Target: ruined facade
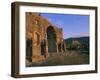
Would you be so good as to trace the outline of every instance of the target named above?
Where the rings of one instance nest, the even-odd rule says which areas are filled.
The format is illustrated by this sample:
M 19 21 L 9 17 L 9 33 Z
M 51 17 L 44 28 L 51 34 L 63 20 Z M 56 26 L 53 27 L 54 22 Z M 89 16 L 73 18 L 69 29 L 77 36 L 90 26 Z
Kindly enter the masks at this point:
M 45 59 L 46 58 L 51 54 L 56 53 L 62 53 L 62 55 L 64 51 L 65 53 L 65 46 L 63 37 L 63 33 L 62 28 L 58 28 L 54 25 L 51 23 L 46 19 L 38 13 L 34 13 L 26 12 L 26 56 L 27 60 L 32 61 L 30 62 L 34 62 Z

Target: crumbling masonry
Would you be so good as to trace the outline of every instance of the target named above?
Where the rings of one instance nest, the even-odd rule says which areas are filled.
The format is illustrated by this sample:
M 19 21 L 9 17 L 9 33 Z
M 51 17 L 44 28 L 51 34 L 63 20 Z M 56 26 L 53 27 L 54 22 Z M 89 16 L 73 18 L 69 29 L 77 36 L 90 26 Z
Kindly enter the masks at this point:
M 64 51 L 65 53 L 66 48 L 65 50 L 65 45 L 64 41 L 62 28 L 59 28 L 54 25 L 51 23 L 46 19 L 38 13 L 34 13 L 26 12 L 26 59 L 30 61 L 30 62 L 34 62 L 47 58 L 50 54 L 57 53 L 62 53 L 62 55 Z

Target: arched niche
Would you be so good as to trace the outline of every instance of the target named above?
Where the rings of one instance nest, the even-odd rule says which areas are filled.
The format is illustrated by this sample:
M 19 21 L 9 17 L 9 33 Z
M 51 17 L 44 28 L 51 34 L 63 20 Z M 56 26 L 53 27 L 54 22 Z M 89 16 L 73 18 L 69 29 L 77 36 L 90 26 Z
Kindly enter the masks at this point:
M 32 60 L 32 38 L 27 38 L 26 41 L 26 59 L 31 62 Z
M 48 47 L 48 51 L 49 53 L 56 52 L 57 52 L 56 39 L 56 33 L 53 27 L 51 26 L 50 25 L 47 29 L 47 35 Z

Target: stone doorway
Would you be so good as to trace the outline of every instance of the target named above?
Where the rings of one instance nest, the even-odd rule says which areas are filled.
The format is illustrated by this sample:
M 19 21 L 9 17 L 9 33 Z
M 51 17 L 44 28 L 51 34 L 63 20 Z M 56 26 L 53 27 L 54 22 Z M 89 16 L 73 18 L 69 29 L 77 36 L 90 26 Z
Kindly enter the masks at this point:
M 56 39 L 56 33 L 53 27 L 51 26 L 47 28 L 47 34 L 48 46 L 48 51 L 49 53 L 56 52 L 57 52 Z
M 32 39 L 30 38 L 31 39 L 27 39 L 26 42 L 26 57 L 29 62 L 33 61 L 32 60 Z
M 41 56 L 42 54 L 45 58 L 46 56 L 46 41 L 42 41 L 44 42 L 41 42 Z
M 59 42 L 58 47 L 59 52 L 61 52 L 61 42 L 60 44 Z

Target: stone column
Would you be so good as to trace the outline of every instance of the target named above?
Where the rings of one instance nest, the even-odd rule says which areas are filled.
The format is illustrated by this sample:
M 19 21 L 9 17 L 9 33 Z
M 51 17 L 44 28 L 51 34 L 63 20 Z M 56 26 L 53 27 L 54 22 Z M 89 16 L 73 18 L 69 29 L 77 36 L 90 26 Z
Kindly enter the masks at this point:
M 56 43 L 57 53 L 59 53 L 58 45 L 57 41 Z
M 61 41 L 61 52 L 63 53 L 64 52 L 63 49 L 63 43 Z
M 48 41 L 46 39 L 46 58 L 49 57 L 48 48 Z
M 32 53 L 32 62 L 35 62 L 40 61 L 44 58 L 43 57 L 41 54 L 41 51 L 40 40 L 38 44 L 37 41 L 36 42 L 34 37 L 32 37 L 33 44 Z

